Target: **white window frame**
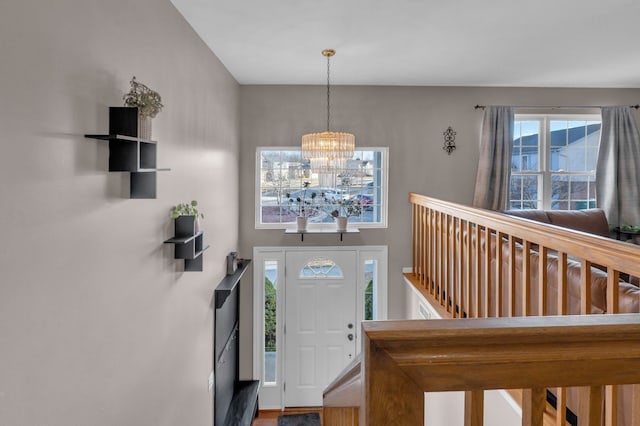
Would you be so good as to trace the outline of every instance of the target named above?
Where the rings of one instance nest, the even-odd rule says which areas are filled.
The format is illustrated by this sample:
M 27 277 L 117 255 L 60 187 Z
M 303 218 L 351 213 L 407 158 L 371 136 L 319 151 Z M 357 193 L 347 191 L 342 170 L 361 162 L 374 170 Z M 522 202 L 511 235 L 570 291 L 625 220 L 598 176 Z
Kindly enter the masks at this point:
M 375 223 L 349 222 L 355 227 L 360 229 L 367 228 L 388 228 L 388 197 L 389 187 L 388 183 L 389 173 L 389 147 L 362 147 L 356 146 L 356 151 L 380 151 L 382 155 L 380 191 L 380 221 Z M 288 146 L 284 147 L 276 146 L 260 146 L 256 148 L 255 167 L 255 199 L 254 203 L 255 207 L 254 218 L 255 229 L 285 229 L 295 227 L 295 223 L 261 223 L 262 212 L 261 209 L 261 153 L 264 151 L 294 151 L 302 149 L 298 146 Z M 331 223 L 309 223 L 306 229 L 313 230 L 318 230 L 336 227 Z
M 570 171 L 559 172 L 550 170 L 550 166 L 551 148 L 549 139 L 550 133 L 550 122 L 558 120 L 563 121 L 602 121 L 601 114 L 514 114 L 514 121 L 537 121 L 540 123 L 539 132 L 539 171 L 525 171 L 517 172 L 511 171 L 511 176 L 517 176 L 538 175 L 538 187 L 541 192 L 538 197 L 541 201 L 538 206 L 538 209 L 547 210 L 551 210 L 552 182 L 551 175 L 564 175 L 568 176 L 577 175 L 587 175 L 595 177 L 595 169 L 591 171 L 569 172 Z

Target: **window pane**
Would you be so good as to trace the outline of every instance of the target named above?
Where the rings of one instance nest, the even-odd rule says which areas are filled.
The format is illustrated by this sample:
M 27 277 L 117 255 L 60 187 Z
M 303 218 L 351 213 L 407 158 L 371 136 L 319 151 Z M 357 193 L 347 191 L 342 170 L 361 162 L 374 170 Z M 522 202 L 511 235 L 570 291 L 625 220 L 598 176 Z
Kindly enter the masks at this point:
M 539 180 L 538 175 L 512 175 L 510 186 L 510 208 L 515 209 L 537 209 L 540 202 L 539 195 Z
M 597 147 L 599 143 L 600 133 L 600 123 L 591 121 L 572 121 L 552 120 L 550 123 L 551 133 L 550 137 L 551 141 L 551 156 L 550 171 L 570 171 L 575 172 L 595 170 L 595 166 L 597 159 Z
M 512 152 L 512 171 L 516 172 L 525 171 L 539 171 L 539 142 L 540 144 L 539 131 L 540 123 L 537 121 L 517 121 L 518 125 L 514 127 L 514 136 Z
M 277 305 L 276 293 L 278 270 L 278 261 L 265 261 L 264 266 L 265 279 L 264 286 L 264 379 L 264 384 L 276 384 L 277 349 L 276 342 L 277 319 L 276 315 Z
M 377 319 L 375 295 L 374 291 L 376 284 L 377 261 L 373 260 L 368 260 L 364 262 L 365 285 L 364 304 L 364 320 L 373 320 Z
M 338 174 L 320 174 L 312 172 L 308 161 L 301 159 L 299 150 L 260 149 L 260 161 L 259 168 L 260 184 L 259 191 L 260 213 L 257 224 L 293 224 L 297 215 L 306 215 L 310 224 L 334 223 L 334 214 L 349 216 L 349 222 L 375 224 L 384 223 L 383 213 L 384 209 L 383 201 L 386 189 L 384 185 L 385 149 L 361 149 L 355 152 L 353 158 L 347 162 L 346 170 Z M 307 181 L 309 186 L 304 188 Z
M 578 210 L 590 208 L 594 208 L 596 204 L 595 195 L 595 177 L 592 175 L 560 175 L 554 174 L 552 177 L 552 209 L 567 209 Z

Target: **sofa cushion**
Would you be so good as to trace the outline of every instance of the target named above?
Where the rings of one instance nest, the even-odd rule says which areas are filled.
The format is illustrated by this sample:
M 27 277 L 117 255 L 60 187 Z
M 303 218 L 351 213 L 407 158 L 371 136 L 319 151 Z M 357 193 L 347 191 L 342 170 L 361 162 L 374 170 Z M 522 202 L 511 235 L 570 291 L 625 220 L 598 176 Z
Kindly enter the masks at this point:
M 550 210 L 546 211 L 547 216 L 551 224 L 593 234 L 599 235 L 605 237 L 609 237 L 609 228 L 606 216 L 603 210 L 599 209 L 589 209 L 587 210 Z

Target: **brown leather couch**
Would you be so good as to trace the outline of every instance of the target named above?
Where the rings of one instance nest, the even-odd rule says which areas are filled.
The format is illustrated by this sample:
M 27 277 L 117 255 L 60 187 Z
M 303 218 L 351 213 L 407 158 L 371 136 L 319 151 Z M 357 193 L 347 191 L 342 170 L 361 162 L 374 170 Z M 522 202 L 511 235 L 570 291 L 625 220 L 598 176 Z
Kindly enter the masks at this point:
M 502 213 L 528 219 L 540 222 L 563 227 L 606 237 L 610 237 L 609 225 L 604 211 L 600 209 L 576 210 L 507 210 Z

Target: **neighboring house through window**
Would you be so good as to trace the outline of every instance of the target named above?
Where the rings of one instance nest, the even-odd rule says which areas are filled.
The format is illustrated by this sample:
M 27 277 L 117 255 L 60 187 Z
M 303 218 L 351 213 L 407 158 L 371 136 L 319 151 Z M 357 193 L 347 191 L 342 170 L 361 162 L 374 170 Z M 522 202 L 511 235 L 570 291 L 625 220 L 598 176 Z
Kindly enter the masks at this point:
M 543 209 L 578 210 L 596 207 L 595 186 L 595 174 L 601 125 L 600 115 L 531 115 L 517 114 L 515 118 L 509 208 L 514 209 Z
M 310 169 L 309 161 L 301 158 L 300 148 L 258 147 L 256 154 L 256 205 L 255 224 L 256 228 L 286 228 L 295 223 L 297 215 L 303 207 L 310 228 L 320 227 L 324 224 L 332 224 L 334 219 L 331 213 L 336 210 L 346 210 L 339 207 L 356 206 L 350 210 L 349 223 L 361 228 L 370 227 L 382 228 L 387 226 L 387 190 L 388 148 L 357 148 L 352 159 L 348 163 L 346 170 L 331 174 L 317 174 Z M 309 187 L 305 189 L 305 182 L 309 182 Z

